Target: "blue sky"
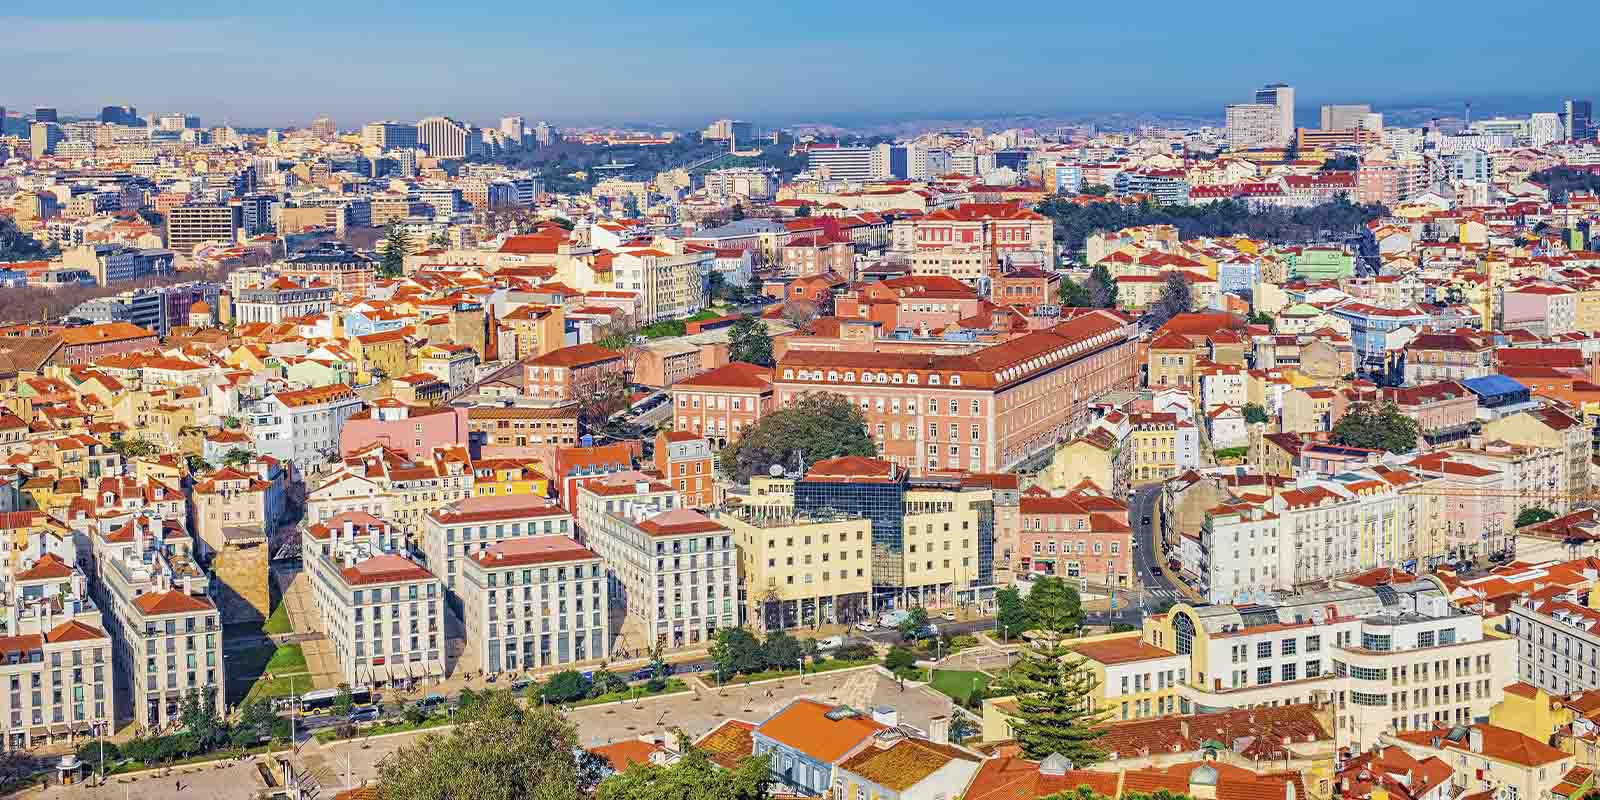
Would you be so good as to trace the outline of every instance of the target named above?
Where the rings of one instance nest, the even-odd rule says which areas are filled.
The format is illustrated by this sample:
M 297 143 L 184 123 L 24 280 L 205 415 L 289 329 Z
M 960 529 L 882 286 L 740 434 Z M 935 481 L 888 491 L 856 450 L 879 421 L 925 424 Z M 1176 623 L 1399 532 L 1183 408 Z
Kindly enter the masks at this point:
M 789 121 L 871 114 L 1217 110 L 1225 102 L 1247 101 L 1255 85 L 1279 79 L 1296 85 L 1302 109 L 1324 102 L 1404 102 L 1421 100 L 1600 94 L 1600 49 L 1583 43 L 1600 22 L 1600 4 L 1533 0 L 1519 4 L 1458 0 L 1444 9 L 1433 3 L 1362 0 L 1320 5 L 1269 0 L 1207 4 L 1162 0 L 1139 2 L 871 3 L 831 0 L 676 3 L 624 0 L 554 3 L 520 0 L 470 0 L 458 4 L 409 0 L 280 0 L 274 3 L 8 0 L 0 9 L 0 104 L 16 110 L 44 104 L 81 112 L 124 101 L 148 112 L 180 110 L 241 125 L 298 125 L 326 112 L 347 128 L 375 118 L 413 119 L 438 112 L 482 122 L 513 112 L 560 123 L 642 121 L 690 125 L 721 115 Z

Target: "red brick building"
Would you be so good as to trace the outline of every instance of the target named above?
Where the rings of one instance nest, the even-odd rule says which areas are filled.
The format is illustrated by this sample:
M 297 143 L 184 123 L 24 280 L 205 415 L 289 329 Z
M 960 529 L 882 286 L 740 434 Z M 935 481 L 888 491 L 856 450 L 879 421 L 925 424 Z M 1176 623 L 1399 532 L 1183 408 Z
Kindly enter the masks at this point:
M 577 400 L 581 388 L 597 386 L 610 375 L 625 377 L 626 362 L 622 354 L 593 344 L 581 344 L 560 348 L 525 362 L 525 396 L 562 402 Z
M 675 431 L 709 438 L 715 448 L 724 446 L 744 430 L 752 426 L 773 408 L 772 369 L 741 362 L 735 362 L 675 384 L 671 388 Z
M 691 508 L 705 508 L 713 505 L 715 479 L 713 463 L 714 450 L 707 439 L 692 432 L 662 431 L 657 434 L 654 451 L 655 467 L 665 481 L 679 492 L 684 506 Z
M 56 335 L 61 339 L 62 347 L 53 362 L 71 365 L 87 362 L 106 355 L 144 350 L 158 346 L 158 337 L 152 332 L 129 322 L 110 322 L 60 330 Z
M 1088 426 L 1090 404 L 1112 391 L 1133 389 L 1139 376 L 1136 323 L 1115 312 L 1094 311 L 1075 315 L 1052 329 L 1035 332 L 965 355 L 788 350 L 774 371 L 775 408 L 791 405 L 806 393 L 837 392 L 860 406 L 883 458 L 909 470 L 913 475 L 1006 471 Z

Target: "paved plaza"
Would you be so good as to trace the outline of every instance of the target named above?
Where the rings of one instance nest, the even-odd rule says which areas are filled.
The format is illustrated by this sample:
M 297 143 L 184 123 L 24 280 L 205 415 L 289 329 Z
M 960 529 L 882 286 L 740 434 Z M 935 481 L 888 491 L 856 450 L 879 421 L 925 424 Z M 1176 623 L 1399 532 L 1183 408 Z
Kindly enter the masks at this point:
M 900 721 L 927 731 L 931 718 L 952 714 L 950 699 L 922 685 L 904 685 L 874 667 L 747 685 L 735 684 L 719 690 L 691 678 L 693 691 L 639 702 L 577 708 L 567 714 L 577 725 L 581 744 L 595 746 L 650 734 L 667 734 L 679 729 L 695 738 L 729 718 L 760 722 L 793 699 L 803 697 L 865 709 L 884 705 L 898 710 Z M 104 787 L 53 787 L 39 796 L 47 798 L 139 798 L 143 800 L 234 800 L 254 797 L 267 787 L 254 765 L 242 762 L 233 765 L 197 767 L 168 776 L 113 782 Z M 369 740 L 323 744 L 308 742 L 293 761 L 323 788 L 318 797 L 327 797 L 346 786 L 374 777 L 377 763 L 422 734 L 404 734 Z

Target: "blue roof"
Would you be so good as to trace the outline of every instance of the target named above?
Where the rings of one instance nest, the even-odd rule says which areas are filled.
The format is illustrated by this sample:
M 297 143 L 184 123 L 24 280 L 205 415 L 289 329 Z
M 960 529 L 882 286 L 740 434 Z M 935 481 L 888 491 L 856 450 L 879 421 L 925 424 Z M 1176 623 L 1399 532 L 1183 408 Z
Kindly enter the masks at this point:
M 1495 396 L 1528 391 L 1526 386 L 1508 377 L 1501 375 L 1490 375 L 1484 377 L 1468 379 L 1461 381 L 1463 385 L 1475 394 L 1481 396 Z

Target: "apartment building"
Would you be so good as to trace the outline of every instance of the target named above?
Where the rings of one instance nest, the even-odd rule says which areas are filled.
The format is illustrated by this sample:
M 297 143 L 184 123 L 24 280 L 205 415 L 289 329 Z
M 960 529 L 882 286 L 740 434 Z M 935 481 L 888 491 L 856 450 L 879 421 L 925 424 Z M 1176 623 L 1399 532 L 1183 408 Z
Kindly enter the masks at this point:
M 339 437 L 342 424 L 361 409 L 364 401 L 348 386 L 341 383 L 326 386 L 276 392 L 252 403 L 245 411 L 246 422 L 253 436 L 256 453 L 292 463 L 302 472 L 309 472 L 313 466 L 327 462 L 339 453 Z
M 1518 598 L 1511 603 L 1506 623 L 1510 634 L 1517 642 L 1516 672 L 1518 679 L 1552 694 L 1566 694 L 1590 691 L 1600 687 L 1600 611 L 1589 607 L 1583 591 L 1557 586 L 1549 586 Z M 1585 576 L 1594 572 L 1589 568 Z
M 378 263 L 376 259 L 340 243 L 325 243 L 315 248 L 295 255 L 274 266 L 281 275 L 305 285 L 320 283 L 329 285 L 342 297 L 358 297 L 364 295 L 376 279 Z
M 1052 220 L 1018 203 L 965 203 L 957 206 L 895 220 L 891 225 L 891 250 L 908 255 L 913 265 L 913 274 L 946 276 L 972 284 L 982 277 L 995 278 L 1001 275 L 1003 262 L 1008 260 L 1049 266 L 1057 262 Z
M 546 465 L 554 465 L 557 449 L 574 447 L 577 443 L 577 410 L 573 407 L 504 406 L 474 406 L 466 410 L 468 435 L 479 440 L 486 452 L 500 456 L 525 455 L 538 459 Z
M 680 495 L 683 507 L 705 508 L 714 504 L 716 479 L 715 470 L 716 456 L 709 441 L 698 434 L 674 431 L 662 431 L 657 434 L 654 451 L 655 469 Z
M 1185 470 L 1200 466 L 1199 430 L 1191 421 L 1174 412 L 1155 412 L 1129 415 L 1130 432 L 1129 439 L 1132 449 L 1130 468 L 1133 480 L 1140 483 L 1170 478 Z
M 238 324 L 261 323 L 277 324 L 289 319 L 323 314 L 330 311 L 334 289 L 330 284 L 316 280 L 298 282 L 287 277 L 281 277 L 265 285 L 241 289 L 234 296 L 234 319 Z
M 837 512 L 812 514 L 794 511 L 792 506 L 748 504 L 714 514 L 714 519 L 731 530 L 738 552 L 746 606 L 744 617 L 767 631 L 814 627 L 818 624 L 851 624 L 870 617 L 872 522 L 864 516 Z
M 425 514 L 420 548 L 427 566 L 443 583 L 453 605 L 460 609 L 460 596 L 456 592 L 461 560 L 503 541 L 543 535 L 571 535 L 575 533 L 574 517 L 568 510 L 544 498 L 530 495 L 472 497 L 459 500 Z
M 524 395 L 549 402 L 562 403 L 573 402 L 583 395 L 596 391 L 608 380 L 625 378 L 628 363 L 622 353 L 591 344 L 578 344 L 554 350 L 524 362 Z
M 662 320 L 679 319 L 692 315 L 703 309 L 706 303 L 705 278 L 713 269 L 715 251 L 703 250 L 684 251 L 680 243 L 670 251 L 655 247 L 635 250 L 625 250 L 617 255 L 612 263 L 613 289 L 637 292 L 639 299 L 639 322 L 646 324 Z
M 184 256 L 192 256 L 197 246 L 207 244 L 232 246 L 236 241 L 243 223 L 241 206 L 234 204 L 177 205 L 166 213 L 166 246 Z
M 1088 312 L 1048 330 L 1038 331 L 965 355 L 944 355 L 790 349 L 774 371 L 774 408 L 790 405 L 807 393 L 822 391 L 840 394 L 860 406 L 882 457 L 916 475 L 970 472 L 1001 472 L 1083 430 L 1090 423 L 1089 404 L 1111 391 L 1134 387 L 1138 373 L 1135 325 L 1109 312 Z
M 568 535 L 553 534 L 503 540 L 464 559 L 457 591 L 461 598 L 467 651 L 479 668 L 488 673 L 532 671 L 609 658 L 610 609 L 607 599 L 608 584 L 600 558 Z
M 130 708 L 125 709 L 140 729 L 155 731 L 178 723 L 181 705 L 191 693 L 197 693 L 202 704 L 214 707 L 219 714 L 226 713 L 226 681 L 222 629 L 216 601 L 209 594 L 210 580 L 195 561 L 190 536 L 179 524 L 138 516 L 119 526 L 93 535 L 92 550 L 102 609 L 110 614 L 109 623 L 116 672 L 129 677 Z
M 1127 505 L 1113 498 L 1080 492 L 1054 497 L 1032 488 L 1020 497 L 1021 530 L 1018 535 L 1018 570 L 1024 573 L 1059 576 L 1106 586 L 1130 586 L 1132 579 L 1133 533 L 1127 522 Z
M 4 566 L 5 586 L 0 589 L 9 614 L 0 645 L 0 684 L 10 689 L 0 694 L 0 719 L 7 722 L 7 732 L 0 748 L 9 753 L 75 741 L 80 737 L 109 735 L 114 729 L 114 702 L 117 674 L 113 667 L 113 648 L 100 609 L 89 595 L 89 579 L 79 566 L 71 535 L 46 532 L 23 538 L 8 536 L 16 545 Z
M 1424 332 L 1417 335 L 1404 347 L 1406 384 L 1416 384 L 1434 381 L 1461 381 L 1496 374 L 1495 348 L 1492 339 L 1480 339 L 1461 333 Z
M 676 422 L 674 430 L 703 435 L 719 448 L 736 439 L 742 431 L 754 425 L 773 408 L 772 369 L 741 362 L 732 362 L 721 367 L 675 383 L 669 389 Z
M 1592 771 L 1579 765 L 1574 755 L 1548 743 L 1513 730 L 1482 723 L 1399 733 L 1386 738 L 1414 757 L 1421 759 L 1435 758 L 1448 764 L 1453 770 L 1453 784 L 1460 797 L 1486 795 L 1508 798 L 1564 797 L 1577 792 L 1563 787 L 1577 785 L 1563 782 L 1592 780 Z
M 326 634 L 343 681 L 352 685 L 383 686 L 393 682 L 445 675 L 445 628 L 441 581 L 407 554 L 402 533 L 383 520 L 357 512 L 346 512 L 323 522 L 308 525 L 302 529 L 301 553 L 322 630 Z
M 1566 462 L 1563 478 L 1565 482 L 1565 494 L 1580 495 L 1588 492 L 1592 484 L 1588 462 L 1592 454 L 1592 428 L 1581 419 L 1553 406 L 1545 407 L 1512 414 L 1489 422 L 1483 426 L 1484 437 L 1491 440 L 1498 439 L 1517 445 L 1555 449 L 1561 452 Z
M 1145 618 L 1144 642 L 1189 658 L 1187 681 L 1178 686 L 1180 714 L 1320 700 L 1335 705 L 1335 741 L 1354 750 L 1369 748 L 1387 733 L 1431 730 L 1437 725 L 1467 725 L 1482 717 L 1502 698 L 1505 676 L 1513 672 L 1516 642 L 1487 625 L 1483 617 L 1452 608 L 1445 592 L 1429 580 L 1283 596 L 1276 604 L 1190 606 L 1180 603 L 1165 614 Z
M 697 511 L 672 506 L 673 497 L 663 497 L 659 486 L 644 486 L 645 493 L 614 496 L 595 494 L 593 484 L 580 488 L 584 542 L 605 561 L 610 582 L 609 596 L 627 609 L 623 640 L 629 649 L 641 652 L 655 645 L 676 648 L 709 643 L 719 629 L 739 624 L 738 566 L 733 535 L 727 527 Z

